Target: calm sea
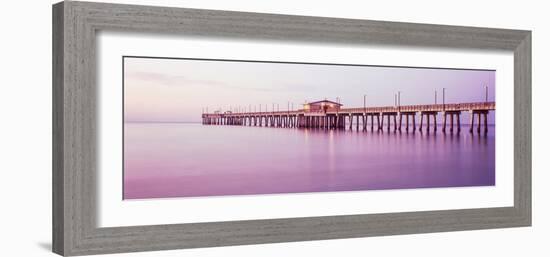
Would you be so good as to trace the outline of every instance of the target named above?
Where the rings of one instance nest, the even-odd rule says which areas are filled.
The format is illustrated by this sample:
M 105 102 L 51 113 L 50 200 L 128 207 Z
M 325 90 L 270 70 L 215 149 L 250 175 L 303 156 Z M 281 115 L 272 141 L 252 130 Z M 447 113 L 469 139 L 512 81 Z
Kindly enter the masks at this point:
M 495 148 L 494 127 L 490 126 L 488 135 L 470 134 L 465 126 L 460 134 L 426 133 L 351 131 L 233 126 L 222 126 L 182 123 L 125 123 L 124 156 L 124 199 L 130 199 L 284 193 L 395 189 L 472 186 L 490 186 L 495 184 Z

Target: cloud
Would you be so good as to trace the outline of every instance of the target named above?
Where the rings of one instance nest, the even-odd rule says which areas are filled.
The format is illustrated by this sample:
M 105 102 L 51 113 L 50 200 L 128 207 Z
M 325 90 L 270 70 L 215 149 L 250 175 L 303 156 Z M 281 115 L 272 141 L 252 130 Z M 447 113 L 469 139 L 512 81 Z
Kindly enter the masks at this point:
M 137 80 L 154 83 L 159 85 L 172 86 L 195 85 L 219 86 L 223 86 L 226 84 L 221 82 L 213 80 L 206 80 L 190 79 L 185 76 L 177 75 L 170 75 L 159 73 L 151 72 L 137 71 L 135 72 L 129 72 L 125 74 L 125 79 Z
M 214 80 L 196 79 L 191 79 L 186 76 L 180 75 L 170 75 L 161 73 L 140 71 L 135 71 L 133 72 L 128 72 L 124 75 L 126 80 L 133 80 L 145 82 L 150 83 L 154 83 L 155 85 L 174 86 L 187 86 L 196 85 L 203 86 L 218 87 L 226 89 L 234 89 L 256 91 L 272 92 L 281 91 L 285 91 L 289 89 L 285 88 L 281 88 L 277 89 L 271 85 L 263 87 L 253 86 L 239 85 L 235 85 L 231 83 L 223 82 Z

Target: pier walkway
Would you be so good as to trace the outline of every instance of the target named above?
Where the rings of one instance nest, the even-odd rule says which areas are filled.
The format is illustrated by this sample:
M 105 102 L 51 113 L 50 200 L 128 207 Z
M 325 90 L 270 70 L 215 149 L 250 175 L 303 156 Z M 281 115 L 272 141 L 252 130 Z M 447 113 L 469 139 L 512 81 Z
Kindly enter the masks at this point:
M 202 113 L 202 123 L 206 125 L 232 125 L 268 127 L 300 128 L 343 129 L 347 126 L 351 129 L 361 130 L 399 131 L 404 130 L 421 131 L 436 131 L 438 114 L 442 114 L 443 121 L 441 131 L 446 132 L 448 128 L 450 132 L 460 132 L 460 114 L 469 113 L 469 132 L 473 133 L 476 129 L 478 133 L 487 132 L 487 116 L 490 111 L 495 111 L 495 102 L 472 102 L 470 103 L 415 105 L 391 106 L 356 108 L 343 108 L 324 110 L 310 110 L 304 109 L 288 111 L 243 112 L 207 113 Z M 419 122 L 417 125 L 417 116 L 419 116 Z

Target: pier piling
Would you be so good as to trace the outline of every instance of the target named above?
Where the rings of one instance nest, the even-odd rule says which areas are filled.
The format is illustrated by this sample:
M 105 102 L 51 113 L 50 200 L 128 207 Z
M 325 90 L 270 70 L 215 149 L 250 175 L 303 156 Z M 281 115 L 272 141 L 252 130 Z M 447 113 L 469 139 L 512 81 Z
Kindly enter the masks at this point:
M 230 112 L 202 113 L 202 123 L 206 125 L 222 125 L 268 127 L 279 128 L 310 128 L 331 130 L 332 129 L 342 129 L 359 131 L 361 127 L 363 131 L 378 131 L 384 131 L 391 132 L 392 126 L 394 132 L 402 130 L 403 124 L 405 131 L 409 132 L 412 121 L 412 131 L 416 133 L 416 114 L 420 115 L 420 121 L 419 131 L 431 132 L 432 125 L 434 133 L 437 129 L 437 114 L 442 113 L 442 132 L 446 133 L 448 128 L 451 133 L 460 132 L 461 127 L 460 114 L 464 112 L 469 112 L 469 132 L 488 133 L 488 113 L 495 110 L 495 102 L 485 102 L 483 103 L 474 103 L 418 105 L 402 106 L 347 108 L 340 108 L 336 111 L 324 110 L 314 111 L 302 109 L 298 110 L 249 112 Z

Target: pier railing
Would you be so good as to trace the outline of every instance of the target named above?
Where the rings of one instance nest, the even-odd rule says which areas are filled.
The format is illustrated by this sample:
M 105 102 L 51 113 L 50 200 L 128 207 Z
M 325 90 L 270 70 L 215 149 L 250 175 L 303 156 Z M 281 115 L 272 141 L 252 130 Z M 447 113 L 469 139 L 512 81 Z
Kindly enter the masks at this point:
M 496 110 L 495 102 L 472 102 L 470 103 L 433 104 L 423 105 L 412 105 L 392 106 L 352 108 L 343 108 L 337 111 L 329 111 L 325 112 L 322 110 L 310 111 L 312 110 L 302 110 L 304 109 L 289 111 L 276 111 L 254 112 L 224 113 L 209 113 L 203 114 L 203 117 L 241 117 L 254 115 L 273 116 L 298 115 L 309 114 L 313 115 L 332 114 L 349 114 L 372 113 L 399 112 L 435 112 L 454 111 L 491 110 Z
M 416 131 L 416 114 L 420 113 L 419 131 L 422 131 L 424 122 L 428 132 L 432 123 L 434 132 L 437 128 L 437 119 L 438 113 L 443 112 L 443 132 L 446 131 L 447 118 L 449 118 L 451 133 L 454 128 L 454 121 L 456 120 L 458 132 L 460 129 L 460 114 L 465 111 L 470 112 L 470 132 L 474 132 L 474 119 L 477 114 L 477 131 L 481 133 L 481 124 L 483 119 L 484 129 L 487 133 L 487 113 L 496 109 L 495 102 L 472 102 L 468 103 L 437 104 L 419 105 L 387 106 L 378 107 L 346 108 L 324 112 L 324 110 L 298 110 L 255 112 L 202 113 L 203 124 L 212 125 L 233 125 L 256 126 L 315 128 L 323 128 L 328 129 L 337 128 L 342 129 L 349 125 L 350 130 L 354 124 L 358 131 L 360 126 L 366 131 L 369 117 L 371 130 L 384 130 L 384 118 L 387 118 L 386 130 L 390 132 L 390 118 L 393 118 L 393 131 L 401 131 L 403 116 L 405 120 L 405 130 L 409 131 L 409 118 L 412 122 L 412 131 Z M 373 121 L 376 116 L 376 123 Z

